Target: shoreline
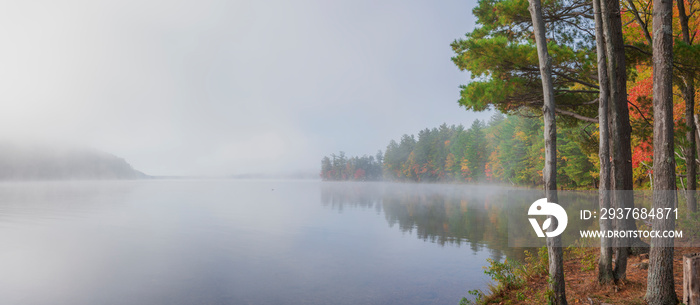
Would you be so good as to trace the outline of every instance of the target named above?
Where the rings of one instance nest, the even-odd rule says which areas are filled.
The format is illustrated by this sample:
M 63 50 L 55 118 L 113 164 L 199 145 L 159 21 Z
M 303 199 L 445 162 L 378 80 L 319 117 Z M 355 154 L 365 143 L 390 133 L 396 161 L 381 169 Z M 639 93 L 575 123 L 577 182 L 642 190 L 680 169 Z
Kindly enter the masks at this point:
M 635 305 L 647 304 L 644 298 L 646 291 L 648 271 L 648 254 L 632 255 L 628 258 L 627 273 L 627 279 L 606 285 L 598 285 L 598 259 L 600 251 L 600 247 L 574 248 L 564 248 L 564 271 L 566 286 L 567 301 L 571 304 L 589 304 L 593 305 L 616 304 Z M 462 304 L 547 304 L 547 268 L 535 259 L 527 261 L 516 268 L 521 269 L 513 273 L 522 281 L 520 285 L 511 285 L 494 278 L 495 283 L 488 292 L 471 293 L 477 296 L 477 301 L 469 301 L 463 300 Z M 700 248 L 694 247 L 676 247 L 674 249 L 674 279 L 675 289 L 679 302 L 682 297 L 683 265 L 683 255 L 691 253 L 700 252 Z M 494 269 L 493 263 L 485 268 L 487 272 Z

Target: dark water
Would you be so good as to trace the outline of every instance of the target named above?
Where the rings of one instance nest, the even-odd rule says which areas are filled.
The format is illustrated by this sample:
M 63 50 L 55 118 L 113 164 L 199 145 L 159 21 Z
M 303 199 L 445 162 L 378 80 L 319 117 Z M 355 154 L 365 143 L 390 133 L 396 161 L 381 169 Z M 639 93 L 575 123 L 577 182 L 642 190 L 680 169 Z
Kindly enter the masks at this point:
M 215 180 L 208 181 L 36 182 L 0 184 L 0 304 L 455 304 L 472 289 L 484 289 L 489 281 L 481 269 L 489 257 L 496 259 L 518 255 L 518 249 L 508 247 L 506 220 L 500 216 L 504 207 L 487 199 L 498 188 L 439 185 L 412 185 L 369 183 L 326 183 L 315 181 L 255 181 Z

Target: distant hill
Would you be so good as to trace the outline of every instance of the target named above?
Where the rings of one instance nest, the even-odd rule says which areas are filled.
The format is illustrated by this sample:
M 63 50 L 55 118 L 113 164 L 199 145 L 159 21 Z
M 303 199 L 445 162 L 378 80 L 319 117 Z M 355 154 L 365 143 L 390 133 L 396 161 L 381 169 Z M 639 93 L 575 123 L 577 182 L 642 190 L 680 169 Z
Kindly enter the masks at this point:
M 135 169 L 123 159 L 108 153 L 90 149 L 58 147 L 46 145 L 23 145 L 0 143 L 0 180 L 60 180 L 105 179 L 135 179 L 148 178 L 149 176 Z

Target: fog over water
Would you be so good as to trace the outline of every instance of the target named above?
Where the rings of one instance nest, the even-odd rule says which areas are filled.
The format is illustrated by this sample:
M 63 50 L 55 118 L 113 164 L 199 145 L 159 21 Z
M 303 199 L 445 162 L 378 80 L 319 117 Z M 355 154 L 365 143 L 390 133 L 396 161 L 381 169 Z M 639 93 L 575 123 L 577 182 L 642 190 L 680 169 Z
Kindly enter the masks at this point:
M 506 217 L 501 217 L 503 206 L 486 200 L 502 189 L 492 187 L 473 187 L 454 185 L 412 185 L 369 183 L 325 183 L 317 181 L 231 180 L 138 180 L 134 181 L 56 182 L 6 182 L 0 184 L 0 270 L 0 304 L 399 304 L 457 304 L 468 290 L 485 289 L 489 280 L 481 268 L 487 258 L 499 259 L 517 255 L 519 249 L 506 247 Z
M 257 173 L 317 172 L 320 157 L 341 150 L 351 155 L 374 154 L 392 139 L 443 123 L 469 125 L 474 118 L 489 118 L 489 113 L 473 114 L 458 108 L 459 86 L 469 79 L 450 62 L 452 51 L 449 44 L 473 28 L 472 1 L 411 2 L 399 1 L 154 1 L 17 1 L 4 3 L 0 12 L 0 25 L 4 48 L 0 49 L 0 99 L 6 102 L 0 112 L 0 141 L 12 140 L 41 142 L 50 141 L 91 147 L 122 157 L 137 169 L 151 175 L 223 175 Z
M 0 4 L 0 67 L 0 98 L 5 102 L 0 113 L 0 291 L 0 304 L 454 304 L 471 289 L 485 289 L 489 280 L 481 271 L 486 258 L 518 257 L 519 250 L 507 246 L 503 207 L 485 202 L 483 195 L 497 190 L 485 187 L 305 181 L 209 179 L 223 177 L 318 175 L 321 157 L 341 150 L 352 155 L 375 154 L 392 140 L 444 123 L 470 125 L 474 119 L 488 119 L 492 113 L 469 113 L 458 107 L 459 87 L 470 79 L 453 65 L 450 43 L 473 29 L 472 2 L 451 0 L 438 2 L 281 0 L 257 1 L 191 0 L 39 1 Z

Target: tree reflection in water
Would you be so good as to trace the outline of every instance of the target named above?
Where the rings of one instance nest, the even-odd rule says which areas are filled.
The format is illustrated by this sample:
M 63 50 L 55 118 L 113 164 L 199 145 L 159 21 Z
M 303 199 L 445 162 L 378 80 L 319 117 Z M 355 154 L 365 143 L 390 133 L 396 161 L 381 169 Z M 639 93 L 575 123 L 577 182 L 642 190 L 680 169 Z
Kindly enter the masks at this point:
M 514 259 L 521 260 L 524 256 L 523 252 L 526 248 L 508 247 L 508 218 L 504 209 L 507 205 L 509 193 L 507 188 L 492 186 L 413 184 L 345 182 L 323 182 L 321 188 L 321 200 L 323 205 L 342 212 L 348 208 L 374 209 L 378 213 L 384 212 L 385 219 L 390 227 L 398 226 L 401 231 L 411 234 L 415 233 L 418 238 L 441 246 L 450 245 L 462 246 L 466 244 L 474 252 L 487 249 L 494 260 L 501 260 L 504 256 Z

